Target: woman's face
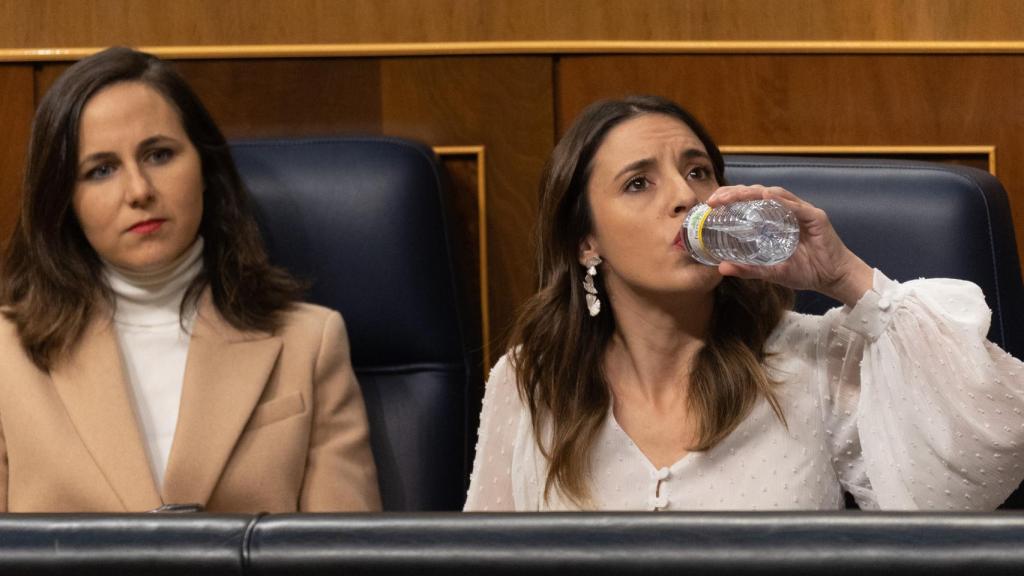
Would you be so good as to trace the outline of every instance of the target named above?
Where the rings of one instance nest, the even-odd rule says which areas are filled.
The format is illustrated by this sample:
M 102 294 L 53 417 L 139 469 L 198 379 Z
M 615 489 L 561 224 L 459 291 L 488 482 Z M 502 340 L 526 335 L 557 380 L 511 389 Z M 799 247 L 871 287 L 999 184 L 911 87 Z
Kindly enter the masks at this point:
M 680 239 L 680 230 L 687 210 L 710 196 L 718 187 L 712 163 L 703 144 L 689 127 L 673 117 L 659 114 L 643 114 L 622 123 L 610 130 L 593 158 L 587 193 L 593 219 L 593 230 L 581 243 L 580 262 L 584 263 L 592 255 L 599 255 L 605 262 L 600 268 L 607 289 L 614 297 L 626 290 L 636 294 L 662 295 L 687 291 L 711 292 L 721 279 L 716 268 L 699 264 L 688 256 Z
M 186 134 L 177 110 L 158 92 L 144 83 L 132 81 L 113 84 L 96 93 L 86 104 L 81 114 L 77 176 L 71 204 L 85 236 L 101 258 L 119 267 L 142 272 L 158 269 L 172 262 L 189 248 L 197 236 L 203 211 L 203 181 L 200 156 Z

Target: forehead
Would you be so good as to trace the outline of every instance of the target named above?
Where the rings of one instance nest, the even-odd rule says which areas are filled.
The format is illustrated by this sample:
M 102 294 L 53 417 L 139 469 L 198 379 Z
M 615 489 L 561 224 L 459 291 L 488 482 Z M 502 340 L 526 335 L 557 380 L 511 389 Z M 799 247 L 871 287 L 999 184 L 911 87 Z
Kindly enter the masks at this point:
M 595 155 L 595 163 L 600 164 L 606 161 L 623 161 L 627 162 L 640 158 L 651 156 L 667 148 L 673 151 L 692 149 L 707 152 L 703 144 L 691 128 L 678 119 L 664 114 L 648 113 L 627 120 L 610 130 Z
M 79 128 L 79 141 L 82 148 L 114 144 L 125 139 L 144 139 L 157 134 L 169 136 L 179 136 L 184 132 L 178 112 L 162 94 L 145 83 L 132 81 L 113 84 L 100 90 L 87 101 L 82 111 Z

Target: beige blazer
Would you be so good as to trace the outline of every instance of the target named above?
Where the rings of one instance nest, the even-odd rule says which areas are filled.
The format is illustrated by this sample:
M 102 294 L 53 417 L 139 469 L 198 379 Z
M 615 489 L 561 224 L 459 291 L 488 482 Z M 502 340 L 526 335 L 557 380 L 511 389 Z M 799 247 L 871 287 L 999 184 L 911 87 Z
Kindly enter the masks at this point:
M 239 332 L 219 316 L 207 292 L 202 298 L 189 346 L 178 421 L 162 486 L 153 477 L 109 314 L 99 314 L 67 357 L 48 373 L 38 370 L 23 351 L 12 323 L 0 318 L 0 512 L 103 512 L 146 511 L 171 503 L 198 503 L 215 512 L 367 511 L 381 509 L 376 472 L 369 445 L 367 420 L 360 389 L 351 367 L 345 326 L 339 313 L 304 303 L 286 313 L 283 325 L 276 335 Z

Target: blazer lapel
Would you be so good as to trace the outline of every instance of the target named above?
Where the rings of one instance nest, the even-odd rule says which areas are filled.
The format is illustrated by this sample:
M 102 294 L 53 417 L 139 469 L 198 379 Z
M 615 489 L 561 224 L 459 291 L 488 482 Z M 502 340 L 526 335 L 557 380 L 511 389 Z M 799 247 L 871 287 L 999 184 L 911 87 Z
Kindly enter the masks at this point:
M 161 502 L 144 445 L 111 319 L 105 312 L 95 315 L 79 342 L 66 358 L 51 370 L 50 376 L 76 430 L 90 454 L 127 511 L 149 510 L 160 506 Z
M 182 504 L 197 503 L 205 506 L 236 444 L 270 377 L 281 348 L 281 339 L 262 333 L 248 333 L 239 331 L 222 319 L 214 306 L 208 289 L 201 299 L 190 342 L 178 421 L 165 474 L 162 493 L 165 502 Z

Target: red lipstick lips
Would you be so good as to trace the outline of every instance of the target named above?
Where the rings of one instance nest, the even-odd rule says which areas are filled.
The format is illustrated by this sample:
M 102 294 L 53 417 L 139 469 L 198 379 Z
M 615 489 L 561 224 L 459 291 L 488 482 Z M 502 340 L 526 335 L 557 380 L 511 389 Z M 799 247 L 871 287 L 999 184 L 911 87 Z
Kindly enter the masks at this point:
M 149 234 L 158 230 L 165 221 L 161 219 L 152 219 L 137 223 L 130 228 L 129 231 L 139 234 Z

